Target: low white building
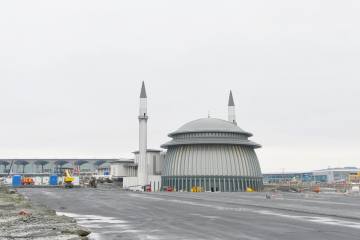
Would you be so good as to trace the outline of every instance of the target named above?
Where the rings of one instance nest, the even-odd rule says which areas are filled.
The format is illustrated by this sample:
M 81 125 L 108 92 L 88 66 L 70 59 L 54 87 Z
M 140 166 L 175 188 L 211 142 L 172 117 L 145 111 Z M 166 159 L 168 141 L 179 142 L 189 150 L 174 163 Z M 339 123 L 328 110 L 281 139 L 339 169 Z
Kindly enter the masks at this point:
M 163 164 L 164 155 L 163 155 L 161 150 L 151 149 L 147 149 L 146 154 L 147 165 L 148 175 L 161 175 L 162 168 Z M 135 161 L 134 159 L 135 164 L 138 164 L 139 162 L 140 154 L 139 156 L 139 151 L 134 151 L 136 152 L 133 152 L 135 156 Z
M 110 163 L 110 174 L 114 180 L 120 180 L 125 177 L 136 177 L 137 175 L 137 164 L 134 163 L 134 159 L 120 159 Z
M 119 181 L 125 189 L 130 187 L 139 185 L 137 177 L 139 158 L 139 150 L 134 152 L 134 159 L 121 159 L 114 161 L 110 162 L 110 173 L 113 179 Z M 161 188 L 161 176 L 164 158 L 165 154 L 160 150 L 148 149 L 146 155 L 148 183 L 151 187 L 152 191 L 159 191 Z

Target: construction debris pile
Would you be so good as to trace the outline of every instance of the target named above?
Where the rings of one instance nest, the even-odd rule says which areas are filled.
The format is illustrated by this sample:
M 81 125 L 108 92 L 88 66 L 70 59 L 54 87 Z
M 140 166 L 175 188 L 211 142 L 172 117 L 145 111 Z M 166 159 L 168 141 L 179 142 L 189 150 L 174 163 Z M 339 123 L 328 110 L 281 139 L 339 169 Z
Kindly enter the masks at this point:
M 43 240 L 47 239 L 62 240 L 75 240 L 86 239 L 90 232 L 86 229 L 77 225 L 76 221 L 74 219 L 64 216 L 57 216 L 55 211 L 43 206 L 36 205 L 28 201 L 21 195 L 16 192 L 16 191 L 0 185 L 0 239 L 26 239 Z

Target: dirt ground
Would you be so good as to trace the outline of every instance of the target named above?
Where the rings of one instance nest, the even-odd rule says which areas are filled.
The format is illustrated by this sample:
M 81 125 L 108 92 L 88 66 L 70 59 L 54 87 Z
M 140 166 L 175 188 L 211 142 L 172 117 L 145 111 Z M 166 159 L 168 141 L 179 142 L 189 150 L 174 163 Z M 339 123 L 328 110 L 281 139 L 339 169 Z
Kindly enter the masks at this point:
M 69 217 L 63 216 L 57 216 L 55 211 L 43 206 L 33 203 L 29 201 L 16 191 L 8 188 L 4 186 L 0 186 L 0 240 L 15 239 L 50 240 L 74 240 L 87 239 L 86 236 L 90 234 L 89 230 L 82 227 L 78 226 L 75 220 Z

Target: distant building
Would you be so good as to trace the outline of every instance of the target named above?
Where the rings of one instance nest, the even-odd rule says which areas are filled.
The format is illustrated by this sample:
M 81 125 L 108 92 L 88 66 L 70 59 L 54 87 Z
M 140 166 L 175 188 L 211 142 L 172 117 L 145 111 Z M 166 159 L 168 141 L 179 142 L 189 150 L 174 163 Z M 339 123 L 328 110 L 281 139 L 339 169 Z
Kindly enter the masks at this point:
M 122 181 L 124 177 L 136 177 L 137 175 L 137 164 L 134 163 L 134 159 L 119 159 L 112 162 L 111 163 L 111 169 L 110 173 L 112 177 L 116 180 Z
M 344 168 L 331 168 L 320 170 L 313 171 L 313 173 L 315 181 L 317 180 L 315 179 L 326 179 L 326 182 L 330 184 L 337 183 L 345 182 L 348 181 L 349 177 L 349 175 L 353 173 L 357 173 L 359 170 L 358 168 L 354 167 L 346 167 Z
M 313 180 L 313 173 L 311 172 L 281 172 L 275 173 L 277 172 L 273 173 L 264 173 L 263 176 L 263 180 L 264 184 L 274 184 L 287 183 L 292 181 L 307 182 L 312 182 Z
M 61 169 L 73 169 L 85 173 L 96 173 L 100 169 L 104 174 L 109 174 L 110 170 L 110 163 L 116 160 L 115 158 L 20 158 L 16 159 L 0 159 L 0 175 L 7 175 L 10 170 L 10 174 L 51 174 L 60 172 Z
M 138 182 L 138 168 L 140 155 L 138 150 L 134 152 L 135 159 L 119 159 L 111 162 L 110 166 L 111 170 L 110 171 L 112 178 L 122 183 L 124 187 L 127 187 L 139 185 Z M 149 183 L 154 189 L 159 190 L 161 185 L 159 181 L 160 181 L 160 177 L 162 172 L 164 157 L 165 153 L 160 150 L 151 149 L 147 149 L 146 154 L 146 162 L 148 166 L 147 172 L 150 177 Z M 157 175 L 158 177 L 153 177 Z M 153 179 L 156 178 L 157 180 Z
M 358 173 L 360 169 L 353 167 L 347 167 L 343 168 L 331 168 L 306 172 L 293 172 L 263 173 L 264 184 L 274 184 L 285 183 L 293 181 L 304 182 L 327 183 L 329 184 L 340 183 L 348 181 L 350 175 Z

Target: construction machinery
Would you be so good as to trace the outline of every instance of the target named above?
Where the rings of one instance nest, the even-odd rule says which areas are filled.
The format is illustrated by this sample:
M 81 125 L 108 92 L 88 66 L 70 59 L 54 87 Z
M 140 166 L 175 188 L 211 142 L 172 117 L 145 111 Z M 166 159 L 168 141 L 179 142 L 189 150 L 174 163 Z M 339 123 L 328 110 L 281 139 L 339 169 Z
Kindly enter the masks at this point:
M 13 165 L 15 160 L 12 160 L 9 168 L 7 176 L 11 176 L 10 175 L 12 168 Z
M 316 186 L 312 187 L 311 191 L 316 193 L 320 193 L 320 186 Z
M 88 186 L 93 188 L 97 188 L 97 181 L 95 177 L 94 176 L 90 178 L 89 185 Z
M 252 188 L 248 187 L 246 188 L 246 192 L 254 192 L 254 190 Z
M 202 187 L 198 186 L 194 186 L 191 188 L 191 192 L 203 192 L 203 191 Z
M 130 191 L 139 192 L 144 192 L 144 187 L 140 185 L 135 185 L 137 186 L 131 186 L 128 188 Z
M 175 190 L 170 186 L 164 186 L 163 189 L 163 191 L 168 192 L 172 192 Z
M 67 168 L 64 172 L 64 184 L 65 188 L 71 188 L 75 185 L 73 185 L 74 177 L 73 177 L 68 169 Z
M 22 186 L 23 184 L 24 186 L 27 185 L 34 185 L 34 181 L 33 178 L 29 177 L 25 177 L 21 179 Z
M 348 181 L 350 184 L 355 183 L 359 184 L 360 182 L 360 172 L 356 172 L 358 173 L 351 173 L 350 172 Z

